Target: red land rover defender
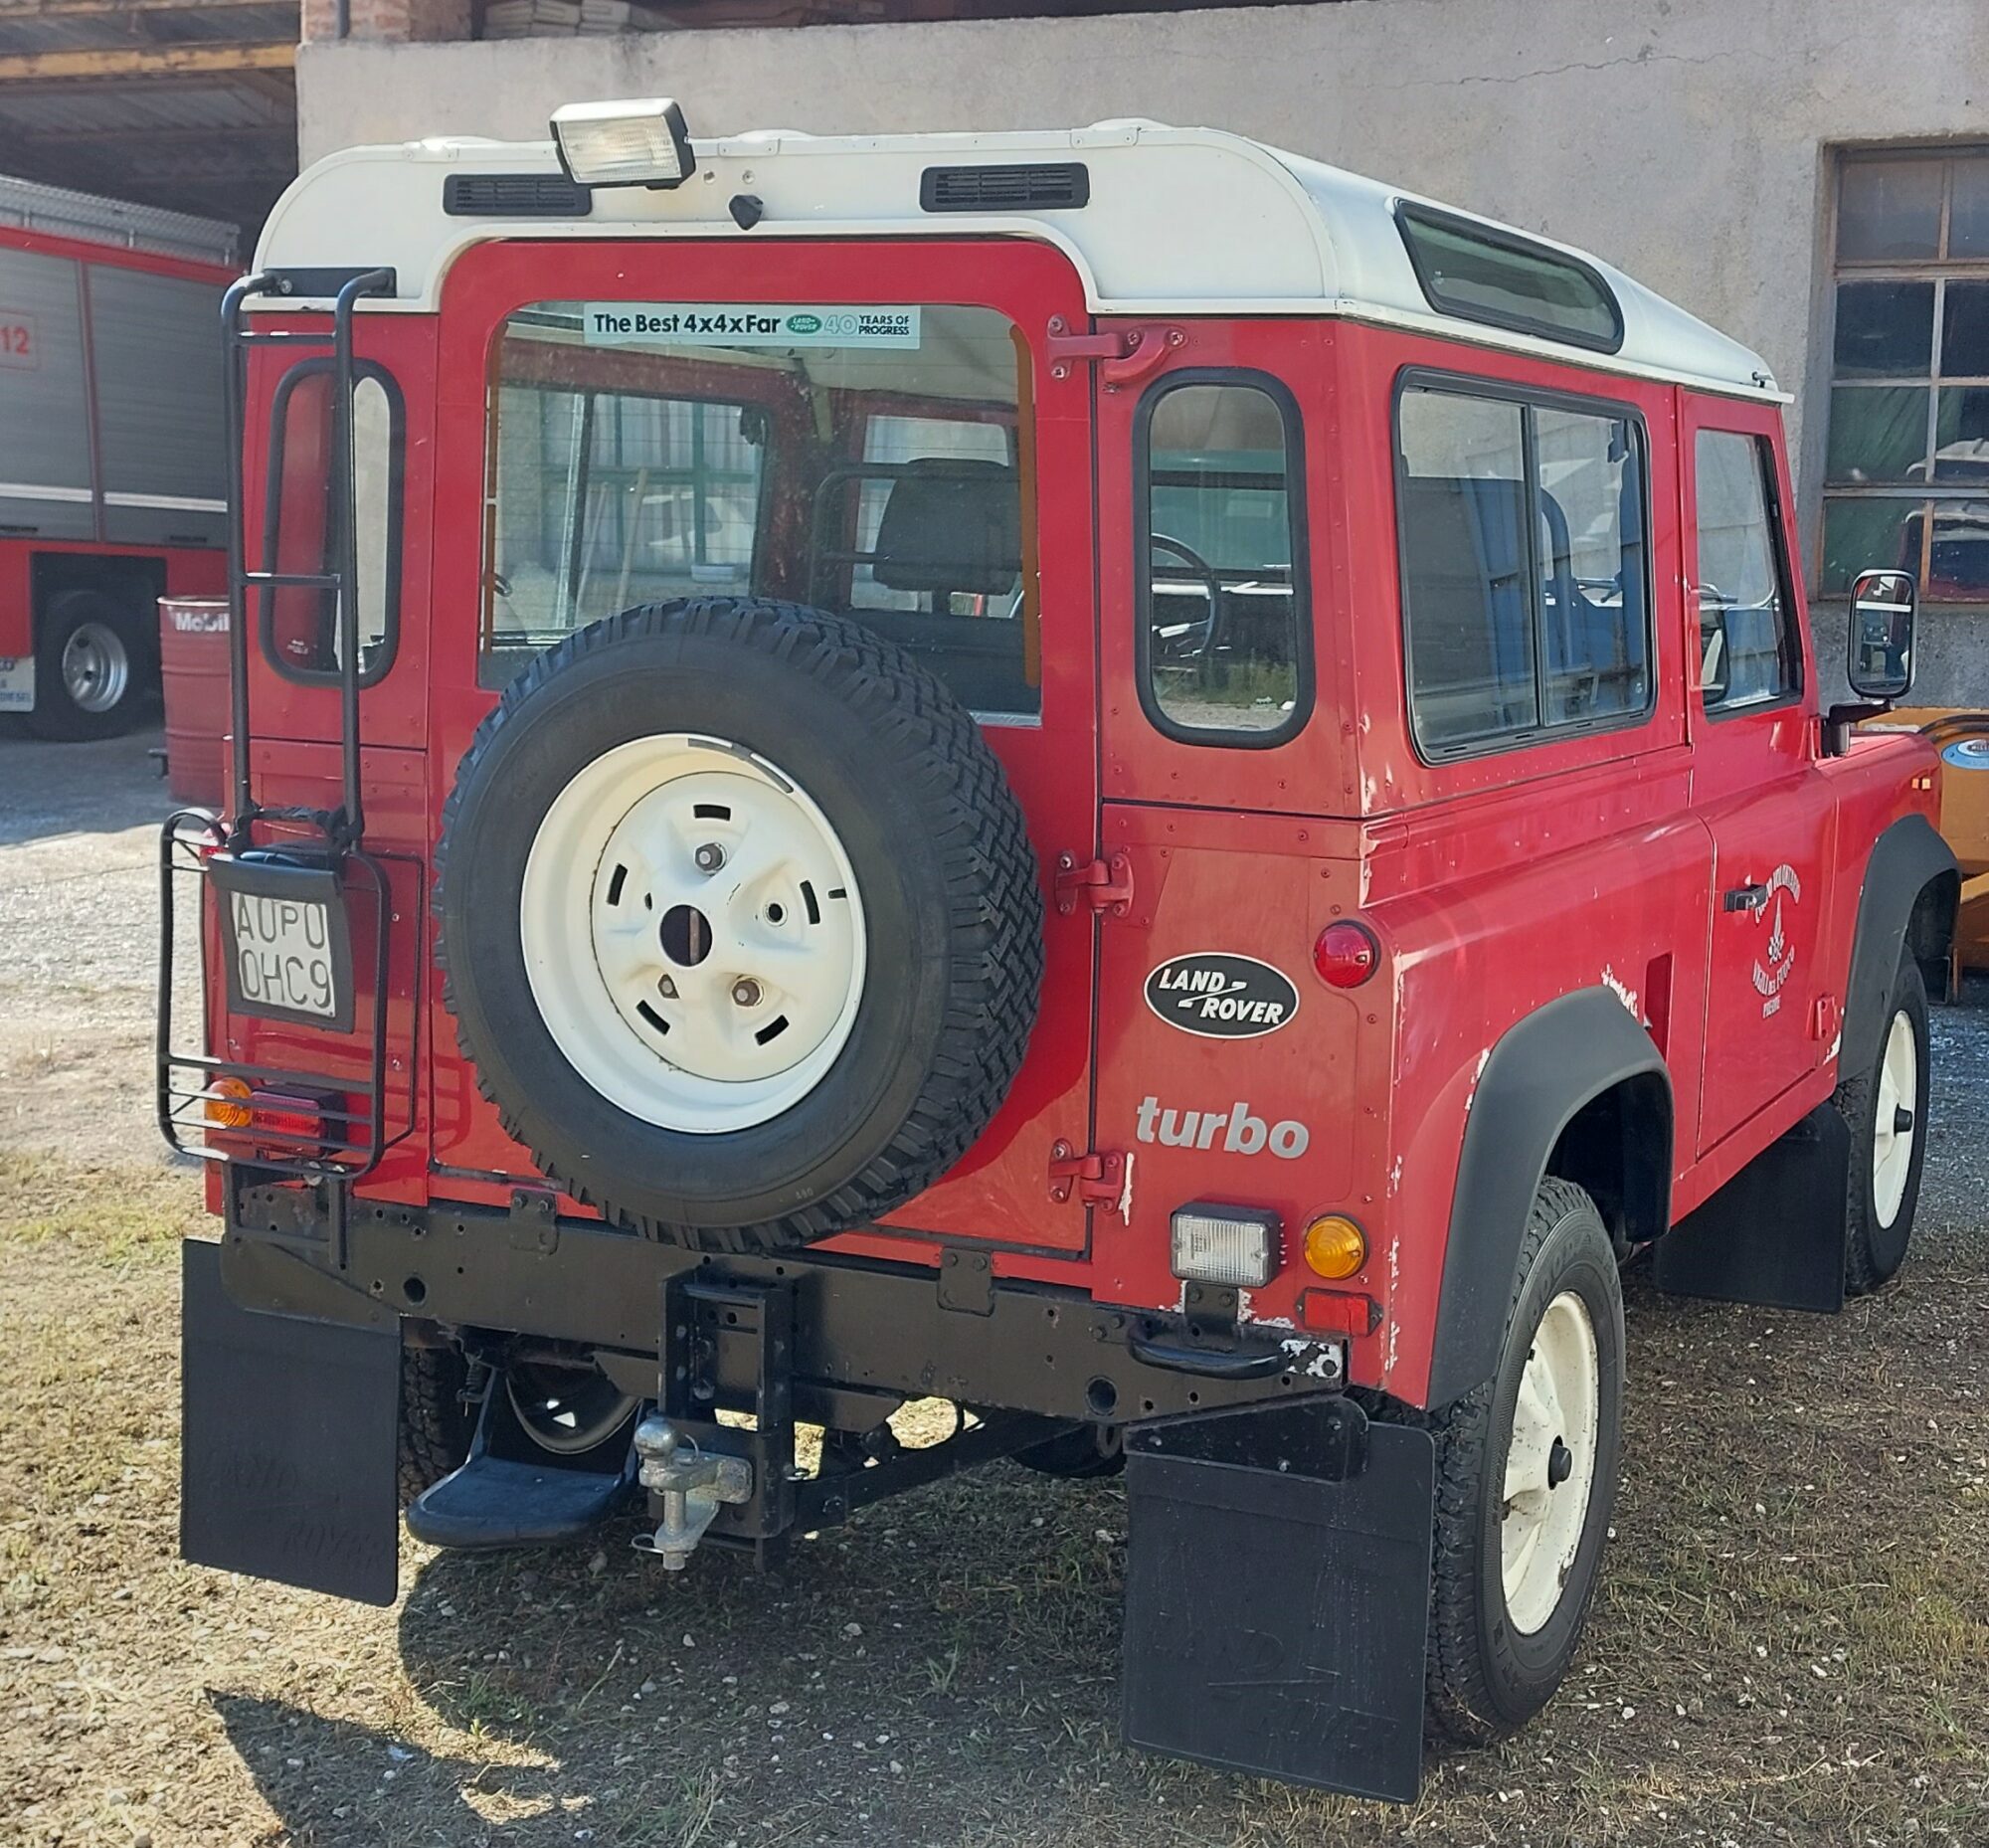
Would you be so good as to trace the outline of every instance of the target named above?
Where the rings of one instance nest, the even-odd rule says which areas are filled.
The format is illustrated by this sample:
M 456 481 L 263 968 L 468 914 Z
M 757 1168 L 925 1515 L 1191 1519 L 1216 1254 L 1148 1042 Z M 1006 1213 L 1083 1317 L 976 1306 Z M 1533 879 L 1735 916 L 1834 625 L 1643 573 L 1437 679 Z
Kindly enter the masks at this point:
M 1595 1586 L 1618 1464 L 1624 1380 L 1619 1261 L 1649 1246 L 1666 1289 L 1826 1310 L 1892 1276 L 1905 1254 L 1924 1149 L 1926 986 L 1944 973 L 1958 879 L 1933 828 L 1934 752 L 1819 707 L 1776 390 L 1761 360 L 1590 258 L 1230 135 L 1127 121 L 1056 134 L 688 140 L 676 106 L 655 100 L 563 109 L 552 146 L 441 141 L 340 153 L 298 179 L 226 306 L 237 433 L 232 806 L 170 824 L 158 1110 L 168 1138 L 205 1155 L 224 1239 L 185 1247 L 185 1555 L 376 1602 L 395 1596 L 398 1526 L 446 1547 L 541 1544 L 644 1508 L 640 1545 L 675 1571 L 703 1544 L 770 1550 L 877 1498 L 1004 1453 L 1061 1475 L 1127 1468 L 1126 1734 L 1146 1748 L 1370 1795 L 1413 1794 L 1426 1723 L 1479 1742 L 1525 1723 L 1564 1676 Z M 1911 586 L 1874 573 L 1853 615 L 1852 683 L 1883 700 L 1910 679 Z M 209 972 L 199 1048 L 178 1035 L 169 977 L 176 890 Z M 959 1406 L 950 1442 L 902 1448 L 889 1418 L 925 1395 Z M 796 1467 L 799 1425 L 820 1427 L 819 1465 Z

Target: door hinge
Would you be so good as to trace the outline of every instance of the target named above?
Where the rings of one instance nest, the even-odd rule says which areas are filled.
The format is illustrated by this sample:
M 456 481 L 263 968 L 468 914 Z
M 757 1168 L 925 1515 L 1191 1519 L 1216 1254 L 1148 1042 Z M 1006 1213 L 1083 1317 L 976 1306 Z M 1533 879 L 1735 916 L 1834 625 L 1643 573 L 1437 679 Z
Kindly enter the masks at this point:
M 1825 995 L 1816 999 L 1810 1024 L 1810 1036 L 1813 1040 L 1828 1044 L 1835 1041 L 1838 1037 L 1842 1018 L 1840 1007 L 1834 996 Z
M 1049 1198 L 1056 1203 L 1066 1203 L 1075 1194 L 1081 1204 L 1120 1211 L 1125 1192 L 1126 1158 L 1118 1152 L 1075 1152 L 1067 1142 L 1059 1140 L 1053 1144 L 1048 1172 Z
M 1046 339 L 1046 351 L 1053 379 L 1067 378 L 1073 363 L 1099 363 L 1101 383 L 1112 392 L 1149 374 L 1171 353 L 1186 345 L 1186 331 L 1176 326 L 1114 327 L 1099 333 L 1084 334 L 1072 331 L 1061 315 L 1050 317 Z
M 1097 913 L 1109 910 L 1115 918 L 1128 914 L 1134 897 L 1134 880 L 1130 854 L 1117 850 L 1107 857 L 1081 862 L 1071 853 L 1059 854 L 1055 886 L 1056 905 L 1060 914 L 1070 915 L 1081 902 Z

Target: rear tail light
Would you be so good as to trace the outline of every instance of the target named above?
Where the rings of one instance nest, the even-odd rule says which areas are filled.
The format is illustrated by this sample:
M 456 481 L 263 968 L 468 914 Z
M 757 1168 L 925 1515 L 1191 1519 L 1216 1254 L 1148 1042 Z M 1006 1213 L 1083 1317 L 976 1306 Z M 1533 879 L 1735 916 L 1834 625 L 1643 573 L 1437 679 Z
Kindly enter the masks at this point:
M 287 1152 L 319 1145 L 342 1135 L 347 1115 L 343 1098 L 327 1093 L 257 1088 L 239 1075 L 217 1078 L 205 1093 L 204 1112 L 210 1128 L 255 1138 L 264 1138 Z
M 1180 1279 L 1231 1287 L 1261 1287 L 1269 1282 L 1277 1269 L 1279 1215 L 1258 1209 L 1195 1202 L 1175 1210 L 1171 1220 L 1173 1274 Z
M 1365 982 L 1378 967 L 1380 954 L 1378 940 L 1364 924 L 1343 919 L 1328 925 L 1316 941 L 1313 958 L 1316 971 L 1325 982 L 1338 989 L 1352 989 Z
M 1304 1257 L 1309 1269 L 1322 1278 L 1338 1281 L 1353 1277 L 1365 1265 L 1367 1254 L 1365 1235 L 1356 1222 L 1343 1214 L 1327 1214 L 1316 1218 L 1307 1228 L 1303 1242 Z
M 236 1077 L 223 1077 L 213 1081 L 205 1096 L 204 1113 L 209 1126 L 226 1130 L 245 1130 L 251 1127 L 254 1115 L 250 1101 L 253 1096 L 253 1089 L 246 1080 Z

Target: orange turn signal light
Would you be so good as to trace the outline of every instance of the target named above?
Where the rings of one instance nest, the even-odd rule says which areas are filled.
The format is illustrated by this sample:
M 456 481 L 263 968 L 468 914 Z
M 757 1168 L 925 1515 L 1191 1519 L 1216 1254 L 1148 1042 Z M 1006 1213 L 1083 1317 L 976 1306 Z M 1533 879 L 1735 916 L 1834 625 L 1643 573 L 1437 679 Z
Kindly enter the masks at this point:
M 204 1108 L 207 1122 L 218 1129 L 242 1130 L 251 1127 L 253 1116 L 250 1100 L 253 1095 L 252 1086 L 241 1077 L 225 1076 L 215 1080 L 209 1089 Z
M 1303 1252 L 1307 1265 L 1318 1276 L 1331 1280 L 1343 1280 L 1355 1276 L 1366 1263 L 1367 1249 L 1364 1231 L 1352 1219 L 1342 1214 L 1325 1214 L 1313 1220 L 1304 1233 Z

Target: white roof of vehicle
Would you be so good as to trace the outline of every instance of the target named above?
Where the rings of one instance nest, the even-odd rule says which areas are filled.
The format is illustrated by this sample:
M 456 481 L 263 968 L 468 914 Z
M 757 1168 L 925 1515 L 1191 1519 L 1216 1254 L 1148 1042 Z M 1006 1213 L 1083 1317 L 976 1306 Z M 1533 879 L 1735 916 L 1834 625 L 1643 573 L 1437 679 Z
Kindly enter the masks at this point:
M 473 244 L 494 239 L 670 237 L 732 238 L 1020 235 L 1051 243 L 1070 257 L 1095 314 L 1336 314 L 1750 396 L 1778 396 L 1764 360 L 1599 260 L 1527 232 L 1510 234 L 1588 264 L 1614 291 L 1625 329 L 1614 355 L 1435 311 L 1422 292 L 1393 213 L 1397 203 L 1438 203 L 1221 130 L 1123 120 L 1066 131 L 818 137 L 781 129 L 693 142 L 699 173 L 676 189 L 597 188 L 588 217 L 503 219 L 445 215 L 442 182 L 449 174 L 559 174 L 553 144 L 450 138 L 344 150 L 311 166 L 285 193 L 265 225 L 258 269 L 394 267 L 401 309 L 433 308 L 452 258 Z M 1085 207 L 997 213 L 928 212 L 921 207 L 920 176 L 928 165 L 1077 160 L 1088 168 L 1090 195 Z M 759 197 L 766 215 L 750 232 L 735 225 L 727 205 L 741 191 Z M 1453 214 L 1492 231 L 1510 229 L 1468 213 Z

